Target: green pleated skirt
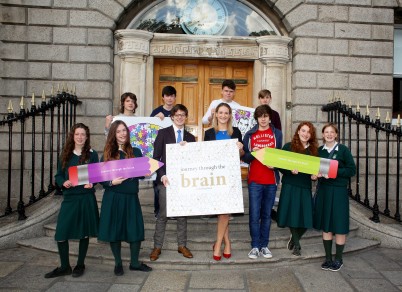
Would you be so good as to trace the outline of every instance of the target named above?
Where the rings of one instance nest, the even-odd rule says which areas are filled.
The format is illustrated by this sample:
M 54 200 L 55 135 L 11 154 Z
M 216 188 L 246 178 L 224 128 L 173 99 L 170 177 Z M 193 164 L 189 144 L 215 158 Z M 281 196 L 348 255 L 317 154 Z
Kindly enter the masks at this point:
M 98 240 L 107 242 L 124 241 L 129 242 L 140 241 L 144 241 L 144 225 L 142 212 L 138 196 L 138 194 L 117 193 L 107 189 L 104 194 L 101 209 Z
M 99 213 L 95 196 L 93 192 L 89 193 L 79 194 L 72 194 L 64 195 L 57 221 L 55 237 L 55 241 L 62 241 L 72 239 L 81 239 L 87 237 L 98 237 Z
M 314 212 L 314 228 L 326 232 L 330 232 L 336 234 L 345 234 L 349 233 L 349 201 L 348 192 L 346 187 L 339 187 L 335 186 L 321 185 L 318 190 Z
M 295 228 L 299 227 L 308 228 L 313 228 L 313 213 L 312 194 L 310 188 L 301 188 L 301 187 L 289 184 L 283 184 L 282 187 L 278 206 L 277 217 L 277 223 L 278 227 L 291 227 Z

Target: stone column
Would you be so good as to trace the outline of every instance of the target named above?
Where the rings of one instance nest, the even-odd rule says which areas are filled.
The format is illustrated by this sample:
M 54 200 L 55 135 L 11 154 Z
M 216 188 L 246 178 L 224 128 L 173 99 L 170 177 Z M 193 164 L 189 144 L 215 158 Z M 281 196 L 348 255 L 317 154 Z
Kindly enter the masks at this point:
M 146 84 L 147 60 L 150 53 L 150 41 L 153 37 L 153 33 L 140 30 L 119 30 L 115 32 L 115 37 L 118 42 L 117 51 L 117 55 L 121 58 L 120 66 L 118 74 L 120 76 L 119 80 L 115 80 L 115 86 L 117 90 L 115 98 L 115 105 L 119 104 L 120 95 L 125 92 L 133 92 L 137 97 L 138 106 L 136 114 L 140 116 L 145 114 L 145 106 L 147 94 L 146 89 Z
M 259 44 L 259 59 L 263 65 L 261 82 L 262 88 L 260 89 L 267 89 L 271 91 L 272 97 L 271 107 L 279 113 L 281 118 L 284 141 L 289 141 L 291 137 L 291 108 L 287 108 L 291 100 L 290 84 L 288 84 L 288 63 L 292 60 L 290 59 L 289 44 L 292 39 L 287 37 L 269 36 L 257 37 L 257 41 Z

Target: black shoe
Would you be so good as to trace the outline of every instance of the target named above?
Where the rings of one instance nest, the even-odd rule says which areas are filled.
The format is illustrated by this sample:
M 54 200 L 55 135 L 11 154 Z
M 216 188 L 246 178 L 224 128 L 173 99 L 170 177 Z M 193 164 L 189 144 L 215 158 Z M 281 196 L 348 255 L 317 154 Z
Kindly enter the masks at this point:
M 325 260 L 325 262 L 321 265 L 321 269 L 324 270 L 329 270 L 329 269 L 333 262 L 331 261 L 333 260 Z
M 330 271 L 335 271 L 333 272 L 339 271 L 342 267 L 343 265 L 343 261 L 341 260 L 335 260 L 329 268 Z
M 85 270 L 85 266 L 84 264 L 82 265 L 76 265 L 72 272 L 72 277 L 79 277 L 83 275 Z
M 294 246 L 294 248 L 292 254 L 292 255 L 297 256 L 301 256 L 300 247 L 298 246 Z
M 277 211 L 273 209 L 271 211 L 271 215 L 270 216 L 272 220 L 277 221 Z
M 62 268 L 58 267 L 52 271 L 44 275 L 46 276 L 43 277 L 48 278 L 53 278 L 61 276 L 70 275 L 71 275 L 72 271 L 71 267 L 70 266 L 64 269 L 60 269 Z
M 114 274 L 117 276 L 121 276 L 125 273 L 124 272 L 122 265 L 121 264 L 117 266 L 115 266 L 114 270 Z
M 293 250 L 295 245 L 294 244 L 293 239 L 292 241 L 292 236 L 290 236 L 290 238 L 287 244 L 288 251 L 289 250 Z
M 129 265 L 129 269 L 133 271 L 137 271 L 148 272 L 152 271 L 152 268 L 143 263 L 141 263 L 139 267 L 135 267 L 131 266 L 131 264 Z

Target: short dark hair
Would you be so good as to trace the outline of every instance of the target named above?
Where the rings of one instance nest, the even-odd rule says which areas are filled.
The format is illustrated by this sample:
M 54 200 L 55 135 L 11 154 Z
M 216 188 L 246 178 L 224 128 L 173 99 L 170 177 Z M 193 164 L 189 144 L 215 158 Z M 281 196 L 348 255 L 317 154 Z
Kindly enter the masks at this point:
M 121 95 L 120 106 L 120 113 L 124 113 L 124 103 L 127 98 L 129 98 L 133 100 L 134 104 L 134 108 L 133 112 L 134 114 L 138 106 L 137 102 L 137 98 L 136 95 L 130 92 L 126 92 Z
M 271 92 L 267 89 L 263 89 L 259 91 L 258 96 L 259 99 L 267 96 L 271 97 Z
M 254 119 L 256 120 L 260 117 L 261 117 L 266 114 L 268 115 L 271 120 L 272 114 L 272 110 L 270 106 L 265 104 L 257 107 L 254 112 Z
M 188 110 L 184 105 L 180 104 L 175 104 L 177 105 L 174 105 L 171 111 L 171 117 L 173 117 L 176 113 L 176 112 L 180 110 L 185 112 L 185 115 L 188 116 Z
M 224 87 L 228 87 L 233 90 L 237 89 L 236 88 L 236 85 L 234 81 L 230 79 L 227 79 L 223 81 L 222 84 L 222 90 Z
M 176 95 L 176 89 L 172 86 L 165 86 L 162 90 L 162 96 L 163 98 L 166 94 L 168 96 L 172 95 Z

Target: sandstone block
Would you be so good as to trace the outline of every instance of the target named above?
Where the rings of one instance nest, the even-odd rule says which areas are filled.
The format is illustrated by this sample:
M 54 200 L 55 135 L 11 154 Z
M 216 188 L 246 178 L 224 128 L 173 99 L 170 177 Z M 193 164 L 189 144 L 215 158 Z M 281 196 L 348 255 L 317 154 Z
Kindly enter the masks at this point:
M 375 40 L 393 40 L 394 34 L 394 26 L 392 25 L 372 25 L 372 39 Z
M 304 53 L 317 53 L 317 40 L 313 38 L 301 38 L 299 37 L 295 39 L 294 48 L 293 52 L 295 53 L 293 54 Z
M 393 86 L 393 79 L 392 75 L 387 76 L 379 75 L 372 75 L 354 74 L 350 74 L 349 79 L 349 85 L 351 89 L 374 90 L 392 90 Z
M 347 55 L 349 52 L 348 40 L 328 39 L 318 39 L 318 53 L 320 54 L 341 55 Z
M 371 6 L 371 0 L 335 0 L 335 4 L 356 5 L 354 6 Z
M 308 21 L 317 19 L 318 13 L 317 5 L 300 5 L 293 10 L 288 14 L 286 16 L 284 20 L 283 21 L 286 26 L 290 28 L 294 28 L 298 26 L 303 23 L 308 22 Z
M 26 23 L 26 19 L 25 8 L 21 7 L 2 6 L 0 12 L 0 22 L 9 23 L 16 23 L 14 24 L 20 23 L 24 24 Z
M 350 41 L 350 53 L 351 55 L 360 56 L 366 56 L 387 57 L 393 57 L 393 43 L 391 42 L 366 41 Z
M 365 105 L 370 104 L 370 92 L 368 91 L 345 90 L 344 90 L 334 90 L 334 97 L 338 98 L 339 97 L 342 101 L 343 99 L 348 106 L 350 102 L 354 111 L 356 110 L 357 103 L 360 106 L 358 107 L 363 108 Z
M 370 60 L 369 58 L 365 58 L 343 57 L 335 57 L 335 69 L 340 72 L 354 72 L 369 73 L 370 71 Z
M 0 78 L 0 95 L 3 96 L 20 96 L 25 95 L 25 81 L 23 80 L 10 79 L 6 80 L 2 78 Z M 3 113 L 8 111 L 2 111 Z
M 391 91 L 374 92 L 374 90 L 371 94 L 370 105 L 373 107 L 382 107 L 386 105 L 387 105 L 391 106 L 393 101 L 393 95 Z M 385 116 L 387 115 L 382 115 L 383 118 L 387 117 Z
M 303 88 L 314 88 L 317 86 L 316 73 L 312 72 L 306 72 L 298 71 L 300 72 L 295 72 L 293 76 L 293 83 L 294 87 Z
M 87 79 L 90 80 L 107 80 L 111 81 L 113 79 L 112 76 L 112 68 L 110 65 L 106 64 L 88 64 L 87 67 Z
M 349 21 L 355 22 L 372 23 L 390 23 L 388 24 L 394 23 L 394 13 L 393 9 L 379 8 L 352 7 L 350 7 L 349 12 Z
M 86 44 L 86 38 L 87 30 L 84 28 L 67 28 L 55 27 L 53 30 L 53 42 L 56 44 Z
M 298 104 L 313 105 L 322 105 L 324 101 L 325 104 L 329 99 L 333 97 L 333 90 L 315 89 L 300 89 L 298 88 L 294 90 L 293 95 Z
M 319 88 L 331 88 L 338 89 L 347 88 L 348 86 L 348 75 L 346 74 L 332 73 L 318 73 L 317 76 L 317 83 Z
M 68 59 L 68 47 L 60 45 L 46 45 L 32 44 L 28 44 L 28 59 L 31 60 L 57 61 L 67 61 Z
M 309 55 L 299 54 L 294 57 L 293 69 L 296 71 L 302 70 L 307 71 L 305 70 L 314 71 L 333 71 L 334 67 L 333 63 L 333 57 L 331 56 Z
M 343 38 L 364 39 L 370 39 L 371 37 L 371 25 L 365 24 L 361 24 L 341 23 L 335 23 L 335 37 L 338 38 Z
M 373 6 L 378 7 L 394 7 L 398 6 L 397 1 L 395 0 L 373 0 Z
M 317 119 L 317 114 L 318 108 L 315 108 L 310 105 L 295 105 L 292 109 L 292 119 L 294 122 L 309 121 L 313 123 L 318 120 Z M 324 100 L 323 103 L 325 102 Z
M 23 41 L 39 43 L 50 43 L 52 40 L 52 27 L 28 26 L 22 26 L 4 25 L 0 25 L 0 33 L 2 40 L 11 41 Z
M 110 114 L 110 110 L 112 102 L 111 100 L 102 100 L 90 99 L 86 99 L 85 102 L 85 109 L 86 107 L 85 114 L 87 116 L 105 116 Z
M 9 43 L 5 43 L 1 42 L 0 45 L 0 56 L 4 59 L 23 60 L 25 59 L 25 50 L 26 46 L 25 44 Z
M 291 37 L 301 36 L 312 37 L 334 37 L 334 24 L 332 23 L 309 22 L 308 22 L 294 29 L 295 30 L 291 33 Z
M 376 58 L 372 58 L 371 61 L 371 73 L 374 74 L 393 74 L 393 59 Z
M 124 9 L 122 5 L 121 5 L 115 1 L 94 0 L 88 2 L 88 4 L 90 8 L 95 8 L 95 9 L 100 11 L 111 18 L 112 19 L 116 19 L 120 16 Z
M 83 8 L 87 7 L 87 3 L 86 1 L 78 0 L 71 0 L 67 1 L 63 0 L 54 0 L 53 6 L 55 7 L 70 8 Z
M 52 66 L 52 75 L 53 79 L 74 80 L 81 80 L 85 79 L 85 73 L 86 65 L 84 64 L 59 63 L 58 63 L 53 63 Z
M 325 22 L 340 22 L 338 21 L 344 22 L 348 21 L 348 7 L 344 6 L 326 6 L 322 5 L 318 7 L 318 19 Z
M 58 26 L 67 25 L 67 19 L 68 11 L 66 10 L 49 9 L 29 8 L 28 11 L 28 22 L 29 24 L 48 25 L 53 25 Z
M 69 49 L 70 61 L 87 62 L 110 63 L 112 63 L 113 59 L 112 58 L 112 52 L 111 48 L 107 47 L 96 47 L 90 46 L 92 47 L 82 46 L 70 46 Z
M 81 26 L 98 27 L 104 27 L 112 29 L 115 27 L 115 22 L 111 19 L 97 11 L 87 11 L 74 10 L 70 11 L 70 17 L 69 21 L 71 26 L 78 26 L 83 27 Z
M 91 44 L 100 45 L 105 45 L 112 46 L 113 44 L 113 34 L 111 30 L 109 29 L 88 29 L 88 44 L 93 45 Z
M 279 0 L 275 3 L 274 10 L 280 15 L 278 16 L 282 17 L 288 13 L 298 5 L 304 2 L 305 1 L 299 0 Z

